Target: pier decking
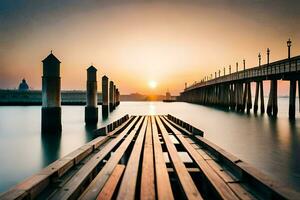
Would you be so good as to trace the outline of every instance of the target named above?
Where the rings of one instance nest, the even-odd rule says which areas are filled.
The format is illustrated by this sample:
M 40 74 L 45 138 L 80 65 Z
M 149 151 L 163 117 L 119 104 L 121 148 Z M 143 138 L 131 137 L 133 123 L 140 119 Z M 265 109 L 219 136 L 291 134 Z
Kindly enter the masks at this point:
M 202 131 L 170 115 L 162 116 L 127 116 L 94 133 L 105 135 L 100 136 L 66 156 L 56 161 L 28 179 L 12 188 L 7 192 L 0 195 L 0 199 L 135 199 L 296 199 L 300 197 L 298 193 L 272 180 L 246 163 L 205 139 Z

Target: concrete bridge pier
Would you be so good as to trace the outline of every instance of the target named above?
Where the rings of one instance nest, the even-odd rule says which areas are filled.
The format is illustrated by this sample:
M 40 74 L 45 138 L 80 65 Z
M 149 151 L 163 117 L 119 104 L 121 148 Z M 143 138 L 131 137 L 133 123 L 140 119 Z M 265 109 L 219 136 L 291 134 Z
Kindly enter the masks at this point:
M 269 96 L 267 109 L 267 113 L 269 116 L 273 116 L 276 117 L 278 112 L 277 97 L 277 80 L 271 80 L 271 84 Z
M 289 102 L 289 119 L 295 119 L 295 110 L 296 94 L 296 81 L 297 80 L 294 79 L 290 80 L 290 87 Z
M 42 88 L 42 119 L 41 123 L 42 127 L 42 133 L 53 132 L 60 133 L 62 129 L 61 120 L 61 89 L 60 66 L 60 62 L 51 52 L 43 61 L 43 65 Z
M 109 108 L 110 112 L 112 112 L 114 108 L 114 82 L 112 81 L 110 81 L 109 92 Z
M 104 75 L 102 78 L 102 115 L 104 118 L 108 117 L 109 103 L 109 98 L 108 91 L 109 93 L 108 84 L 108 77 Z
M 260 103 L 261 107 L 261 114 L 264 114 L 265 112 L 264 98 L 264 94 L 263 81 L 260 81 L 260 85 L 259 83 L 260 87 L 260 90 L 261 104 Z
M 231 110 L 235 110 L 235 90 L 234 92 L 235 88 L 234 90 L 234 84 L 230 84 L 230 108 Z
M 238 83 L 237 86 L 237 101 L 236 99 L 237 103 L 237 110 L 238 112 L 242 112 L 243 110 L 243 85 L 242 83 Z
M 252 107 L 252 102 L 251 87 L 251 82 L 247 83 L 247 113 L 249 114 Z
M 259 91 L 260 83 L 258 82 L 256 82 L 255 97 L 254 103 L 254 107 L 253 110 L 254 108 L 254 113 L 257 113 L 258 109 L 258 103 Z
M 248 83 L 245 83 L 244 85 L 243 100 L 242 107 L 241 108 L 241 112 L 244 112 L 246 107 L 247 101 L 248 86 Z
M 87 70 L 87 83 L 86 88 L 87 86 L 86 96 L 87 100 L 87 104 L 85 108 L 85 123 L 88 124 L 94 124 L 98 122 L 98 112 L 97 101 L 98 103 L 97 96 L 97 78 L 96 74 L 97 70 L 94 66 L 90 66 Z

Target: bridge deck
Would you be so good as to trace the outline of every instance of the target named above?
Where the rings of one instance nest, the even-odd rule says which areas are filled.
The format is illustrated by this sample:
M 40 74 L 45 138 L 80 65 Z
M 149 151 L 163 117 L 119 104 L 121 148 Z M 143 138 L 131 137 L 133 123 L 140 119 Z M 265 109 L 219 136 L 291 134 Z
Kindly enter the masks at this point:
M 262 65 L 251 68 L 245 69 L 246 70 L 241 69 L 237 72 L 221 76 L 210 80 L 198 82 L 186 88 L 184 92 L 195 89 L 212 85 L 240 81 L 254 81 L 259 80 L 282 79 L 290 79 L 295 78 L 299 79 L 300 67 L 300 56 L 296 56 L 289 59 L 285 59 Z M 233 66 L 232 72 L 234 68 Z
M 107 127 L 109 131 L 106 136 L 100 136 L 63 158 L 56 161 L 44 169 L 0 196 L 0 199 L 296 199 L 299 194 L 271 180 L 247 164 L 203 138 L 203 132 L 192 126 L 172 116 L 136 116 L 126 117 Z

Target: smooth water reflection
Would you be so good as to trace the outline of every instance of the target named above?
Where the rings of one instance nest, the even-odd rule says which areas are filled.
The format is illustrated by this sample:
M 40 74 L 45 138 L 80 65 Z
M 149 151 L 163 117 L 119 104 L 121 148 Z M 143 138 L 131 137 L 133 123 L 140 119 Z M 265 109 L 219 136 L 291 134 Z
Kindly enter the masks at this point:
M 103 126 L 127 114 L 133 115 L 158 114 L 171 114 L 197 127 L 205 132 L 205 137 L 216 144 L 259 169 L 270 175 L 275 179 L 283 181 L 300 190 L 300 116 L 297 112 L 297 120 L 293 122 L 288 121 L 288 99 L 279 99 L 279 114 L 277 119 L 270 118 L 266 115 L 240 114 L 192 104 L 184 103 L 140 102 L 122 102 L 118 108 L 112 113 L 108 119 L 101 121 L 95 126 L 85 126 L 84 121 L 84 106 L 62 106 L 62 115 L 63 129 L 61 135 L 45 135 L 40 133 L 40 107 L 36 106 L 20 107 L 0 107 L 0 158 L 1 162 L 0 169 L 0 192 L 4 190 L 36 172 L 50 163 L 72 151 L 94 138 L 93 131 L 95 128 Z M 102 120 L 101 108 L 99 108 L 99 119 Z

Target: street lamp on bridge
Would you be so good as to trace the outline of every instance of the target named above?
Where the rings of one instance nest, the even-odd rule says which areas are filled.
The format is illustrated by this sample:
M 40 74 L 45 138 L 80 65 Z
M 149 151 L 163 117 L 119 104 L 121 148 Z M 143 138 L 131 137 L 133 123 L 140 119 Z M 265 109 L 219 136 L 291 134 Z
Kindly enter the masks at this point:
M 229 65 L 229 74 L 231 74 L 231 65 Z
M 236 62 L 236 72 L 238 72 L 238 62 Z
M 220 76 L 221 70 L 219 70 L 219 78 Z
M 226 71 L 225 66 L 223 69 L 224 71 L 224 77 L 226 73 Z
M 261 53 L 258 54 L 259 62 L 259 66 L 261 66 Z
M 270 50 L 271 49 L 267 48 L 267 63 L 269 66 L 269 62 Z
M 288 41 L 287 40 L 288 53 L 288 59 L 290 59 L 290 55 L 291 43 L 292 43 L 290 39 L 290 37 Z

